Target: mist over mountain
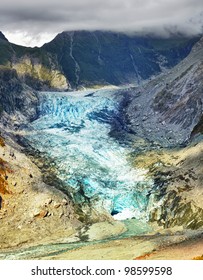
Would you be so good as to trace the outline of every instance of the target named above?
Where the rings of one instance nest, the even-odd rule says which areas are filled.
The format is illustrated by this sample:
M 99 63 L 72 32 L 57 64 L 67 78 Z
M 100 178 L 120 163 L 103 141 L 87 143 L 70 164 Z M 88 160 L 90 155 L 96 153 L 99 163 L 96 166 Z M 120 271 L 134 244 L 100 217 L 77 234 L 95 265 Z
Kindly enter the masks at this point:
M 1 0 L 0 23 L 1 28 L 12 42 L 18 42 L 23 41 L 22 45 L 35 45 L 46 41 L 44 37 L 48 35 L 52 38 L 58 33 L 64 30 L 68 31 L 75 30 L 75 31 L 82 30 L 94 31 L 95 30 L 117 32 L 126 32 L 137 33 L 141 36 L 148 34 L 155 34 L 156 36 L 169 37 L 174 34 L 182 34 L 188 36 L 196 36 L 203 33 L 203 4 L 201 0 L 185 0 L 181 1 L 169 0 L 161 0 L 157 1 L 151 0 L 140 1 L 128 0 L 103 0 L 102 2 L 98 0 L 80 0 L 70 1 L 60 0 L 60 4 L 57 0 L 43 0 L 45 1 L 36 0 L 32 3 L 24 0 L 19 0 L 15 2 L 11 0 Z

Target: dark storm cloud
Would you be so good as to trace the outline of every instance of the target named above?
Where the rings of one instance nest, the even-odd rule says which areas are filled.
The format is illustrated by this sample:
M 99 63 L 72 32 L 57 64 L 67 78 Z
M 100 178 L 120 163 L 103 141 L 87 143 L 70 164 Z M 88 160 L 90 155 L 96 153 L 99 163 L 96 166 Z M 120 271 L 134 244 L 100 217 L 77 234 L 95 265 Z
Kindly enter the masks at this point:
M 169 32 L 167 30 L 189 34 L 197 34 L 202 32 L 203 20 L 203 0 L 101 0 L 45 0 L 35 0 L 31 2 L 26 0 L 1 0 L 0 15 L 0 22 L 1 30 L 12 32 L 18 31 L 36 35 L 45 32 L 52 34 L 66 30 L 88 29 L 93 30 L 97 29 L 127 31 L 146 32 L 158 32 L 165 35 Z

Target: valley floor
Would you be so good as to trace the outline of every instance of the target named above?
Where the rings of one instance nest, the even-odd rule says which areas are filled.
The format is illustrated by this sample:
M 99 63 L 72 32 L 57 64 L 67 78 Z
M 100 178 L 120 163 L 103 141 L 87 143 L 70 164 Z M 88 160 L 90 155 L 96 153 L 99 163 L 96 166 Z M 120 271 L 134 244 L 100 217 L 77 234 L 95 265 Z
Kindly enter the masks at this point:
M 203 238 L 196 240 L 192 240 L 183 242 L 173 245 L 168 246 L 163 248 L 157 248 L 155 241 L 145 241 L 138 239 L 138 240 L 131 238 L 130 239 L 118 240 L 108 242 L 97 245 L 90 245 L 53 256 L 43 258 L 41 259 L 62 260 L 102 260 L 162 260 L 184 260 L 203 259 Z

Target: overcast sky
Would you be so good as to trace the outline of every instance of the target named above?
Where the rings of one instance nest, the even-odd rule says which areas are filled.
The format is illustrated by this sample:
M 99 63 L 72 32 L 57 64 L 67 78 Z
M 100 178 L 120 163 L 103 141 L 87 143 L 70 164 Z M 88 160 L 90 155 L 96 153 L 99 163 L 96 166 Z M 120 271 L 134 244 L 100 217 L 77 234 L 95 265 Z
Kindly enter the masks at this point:
M 56 34 L 65 30 L 76 30 L 81 29 L 96 30 L 100 29 L 105 30 L 112 30 L 128 32 L 153 32 L 158 33 L 164 36 L 168 36 L 172 32 L 179 32 L 187 34 L 198 34 L 203 32 L 203 0 L 101 0 L 34 0 L 31 2 L 28 0 L 0 0 L 0 29 L 7 37 L 10 41 L 19 44 L 32 46 L 41 45 L 45 42 L 50 41 Z

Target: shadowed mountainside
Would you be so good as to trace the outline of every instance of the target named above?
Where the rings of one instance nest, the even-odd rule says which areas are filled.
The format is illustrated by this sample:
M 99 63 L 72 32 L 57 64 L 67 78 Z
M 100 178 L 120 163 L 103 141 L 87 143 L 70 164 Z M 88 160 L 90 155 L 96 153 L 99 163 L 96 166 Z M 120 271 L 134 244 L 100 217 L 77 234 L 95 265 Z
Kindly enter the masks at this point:
M 158 74 L 164 70 L 172 67 L 186 57 L 194 44 L 199 38 L 188 38 L 176 36 L 167 39 L 150 37 L 141 37 L 134 35 L 129 35 L 118 33 L 99 31 L 77 31 L 73 32 L 64 32 L 58 35 L 50 42 L 39 48 L 38 47 L 32 48 L 19 46 L 9 42 L 1 32 L 0 35 L 0 64 L 15 69 L 23 82 L 37 90 L 66 90 L 71 87 L 73 88 L 109 85 L 120 85 L 129 83 L 138 84 L 145 80 Z
M 0 67 L 0 103 L 1 125 L 7 126 L 11 129 L 13 129 L 17 126 L 21 124 L 25 124 L 29 122 L 37 117 L 37 110 L 38 100 L 37 93 L 30 88 L 26 85 L 22 83 L 17 74 L 16 70 L 5 67 Z
M 150 37 L 141 37 L 134 35 L 128 35 L 121 33 L 98 31 L 77 31 L 73 32 L 64 32 L 56 36 L 51 42 L 44 45 L 42 49 L 57 56 L 58 61 L 61 66 L 66 77 L 68 77 L 70 83 L 73 87 L 81 86 L 102 85 L 109 84 L 118 85 L 130 83 L 134 83 L 138 84 L 144 80 L 158 74 L 166 68 L 171 68 L 183 59 L 190 51 L 197 38 L 192 38 L 176 37 L 167 39 Z

